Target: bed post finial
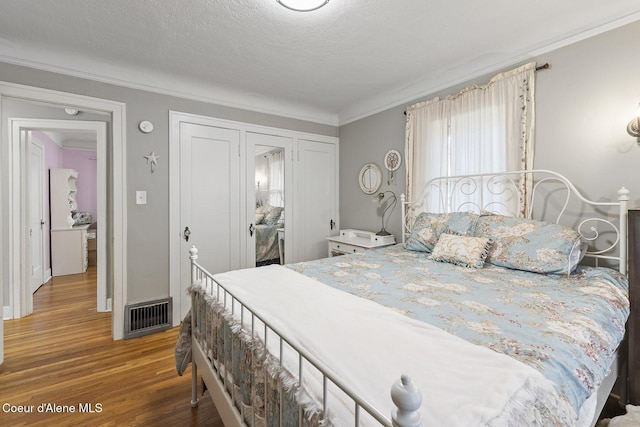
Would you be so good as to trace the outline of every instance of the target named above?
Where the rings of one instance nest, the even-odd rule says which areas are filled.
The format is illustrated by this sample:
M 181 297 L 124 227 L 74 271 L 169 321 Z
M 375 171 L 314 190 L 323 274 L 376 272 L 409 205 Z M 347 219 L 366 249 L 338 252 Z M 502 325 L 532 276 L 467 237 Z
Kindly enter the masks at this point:
M 401 229 L 401 233 L 402 237 L 401 239 L 402 243 L 405 243 L 405 236 L 407 229 L 406 218 L 405 220 L 406 212 L 406 197 L 404 193 L 403 192 L 400 196 L 401 212 L 402 225 Z
M 628 203 L 630 198 L 629 195 L 630 193 L 628 189 L 623 186 L 617 192 L 620 205 L 620 242 L 619 246 L 620 260 L 619 271 L 626 276 L 628 267 L 628 238 L 627 234 L 628 218 Z
M 416 386 L 412 383 L 411 379 L 408 375 L 403 374 L 400 379 L 395 382 L 391 389 L 391 398 L 397 409 L 392 412 L 392 423 L 393 427 L 418 427 L 422 426 L 421 415 L 419 411 L 422 401 L 422 397 L 421 393 Z
M 624 186 L 620 188 L 617 193 L 618 195 L 618 200 L 621 201 L 629 201 L 629 197 L 630 191 Z
M 189 250 L 190 255 L 190 259 L 192 260 L 196 260 L 198 257 L 197 252 L 198 254 L 198 249 L 194 246 L 192 246 Z

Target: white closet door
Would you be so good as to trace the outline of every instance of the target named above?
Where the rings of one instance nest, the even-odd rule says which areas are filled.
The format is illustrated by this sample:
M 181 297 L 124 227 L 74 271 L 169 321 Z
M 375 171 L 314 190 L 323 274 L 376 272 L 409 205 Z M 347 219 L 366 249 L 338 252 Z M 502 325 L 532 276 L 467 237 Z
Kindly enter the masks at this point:
M 338 234 L 338 216 L 337 159 L 336 144 L 309 140 L 299 139 L 295 183 L 295 206 L 294 210 L 295 218 L 294 243 L 296 247 L 293 254 L 296 259 L 287 262 L 298 262 L 322 258 L 327 256 L 327 237 Z
M 181 249 L 181 291 L 179 295 L 173 295 L 175 304 L 180 303 L 180 320 L 185 316 L 190 307 L 190 298 L 186 291 L 190 283 L 190 262 L 188 258 L 188 250 L 193 244 L 199 249 L 198 262 L 212 274 L 241 268 L 240 189 L 240 132 L 236 130 L 182 122 L 180 126 L 180 217 L 182 238 Z
M 256 157 L 261 155 L 271 150 L 280 148 L 284 150 L 284 188 L 282 194 L 284 201 L 284 210 L 282 215 L 284 219 L 284 236 L 292 236 L 288 239 L 284 238 L 283 262 L 289 262 L 285 255 L 292 252 L 293 230 L 292 226 L 293 186 L 292 156 L 293 138 L 289 137 L 251 132 L 246 132 L 247 156 L 246 154 L 247 188 L 246 194 L 247 216 L 246 230 L 252 229 L 247 234 L 246 267 L 256 267 L 257 226 L 255 222 L 257 199 L 260 195 L 260 188 L 264 189 L 265 185 L 263 181 L 262 188 L 258 186 L 259 178 L 256 174 Z M 268 184 L 267 188 L 271 188 Z

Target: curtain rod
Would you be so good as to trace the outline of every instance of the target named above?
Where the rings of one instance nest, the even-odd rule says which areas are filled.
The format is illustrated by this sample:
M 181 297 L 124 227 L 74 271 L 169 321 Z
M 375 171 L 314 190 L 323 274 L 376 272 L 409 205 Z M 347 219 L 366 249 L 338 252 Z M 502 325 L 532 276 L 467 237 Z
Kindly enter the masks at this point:
M 550 64 L 548 63 L 543 63 L 545 64 L 536 67 L 535 70 L 536 71 L 545 70 L 550 68 Z M 402 113 L 406 116 L 406 110 Z

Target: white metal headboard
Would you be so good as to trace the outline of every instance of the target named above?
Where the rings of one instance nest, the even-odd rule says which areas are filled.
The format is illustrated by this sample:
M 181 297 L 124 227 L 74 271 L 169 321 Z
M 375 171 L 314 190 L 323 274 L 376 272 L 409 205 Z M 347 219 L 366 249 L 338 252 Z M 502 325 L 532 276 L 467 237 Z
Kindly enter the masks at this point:
M 260 189 L 256 191 L 256 200 L 260 206 L 264 205 L 279 206 L 281 207 L 284 206 L 284 197 L 283 190 L 279 189 L 274 189 L 266 190 Z
M 416 217 L 422 212 L 448 213 L 459 211 L 470 211 L 478 213 L 485 211 L 504 215 L 517 216 L 562 224 L 575 229 L 589 244 L 589 248 L 585 256 L 597 260 L 611 260 L 618 264 L 619 271 L 626 275 L 627 265 L 627 216 L 629 192 L 625 187 L 618 189 L 618 202 L 589 200 L 563 175 L 547 170 L 531 170 L 433 178 L 427 183 L 416 201 L 407 201 L 404 194 L 401 195 L 402 221 L 402 242 L 408 237 Z

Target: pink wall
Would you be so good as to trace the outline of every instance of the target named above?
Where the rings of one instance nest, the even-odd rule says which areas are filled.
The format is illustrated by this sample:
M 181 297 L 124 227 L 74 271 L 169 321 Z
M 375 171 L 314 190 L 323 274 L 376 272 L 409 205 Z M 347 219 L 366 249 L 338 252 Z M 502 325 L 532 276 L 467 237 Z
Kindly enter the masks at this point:
M 97 172 L 96 151 L 91 151 L 66 149 L 62 148 L 54 142 L 46 135 L 38 131 L 33 131 L 32 136 L 40 141 L 44 144 L 45 156 L 45 198 L 46 202 L 44 208 L 47 227 L 45 234 L 46 268 L 50 268 L 50 236 L 49 213 L 49 170 L 53 168 L 67 168 L 76 170 L 78 174 L 77 187 L 78 191 L 77 195 L 78 211 L 90 212 L 94 220 L 92 228 L 96 226 L 95 221 L 97 217 Z
M 61 167 L 75 170 L 78 172 L 76 201 L 78 205 L 78 211 L 91 213 L 94 221 L 93 227 L 97 218 L 97 164 L 95 151 L 62 149 Z

